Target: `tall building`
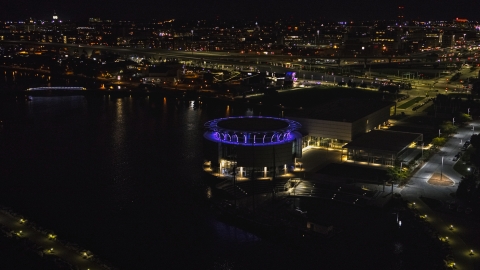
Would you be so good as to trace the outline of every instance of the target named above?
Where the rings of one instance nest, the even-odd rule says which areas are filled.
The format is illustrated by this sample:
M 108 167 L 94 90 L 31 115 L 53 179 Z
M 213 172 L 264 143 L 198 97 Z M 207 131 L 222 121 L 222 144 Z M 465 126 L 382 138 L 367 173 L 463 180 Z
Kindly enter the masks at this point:
M 52 18 L 53 22 L 57 22 L 58 21 L 58 17 L 55 11 L 56 10 L 54 10 Z

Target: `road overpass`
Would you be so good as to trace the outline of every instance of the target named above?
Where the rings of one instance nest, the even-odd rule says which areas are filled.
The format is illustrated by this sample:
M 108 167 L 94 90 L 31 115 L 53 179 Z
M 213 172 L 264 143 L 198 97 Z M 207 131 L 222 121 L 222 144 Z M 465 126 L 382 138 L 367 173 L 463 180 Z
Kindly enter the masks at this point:
M 197 61 L 214 62 L 218 64 L 231 65 L 262 65 L 278 66 L 290 68 L 294 67 L 316 65 L 317 62 L 328 62 L 333 63 L 338 66 L 350 63 L 366 64 L 401 62 L 409 62 L 413 63 L 432 62 L 438 58 L 430 56 L 431 52 L 424 52 L 410 55 L 396 56 L 336 56 L 300 55 L 280 55 L 260 53 L 215 52 L 209 51 L 181 51 L 152 48 L 112 47 L 113 46 L 72 44 L 60 43 L 50 43 L 26 41 L 1 40 L 0 44 L 21 44 L 34 49 L 38 46 L 61 48 L 67 48 L 69 52 L 80 51 L 84 51 L 90 55 L 96 50 L 105 51 L 112 51 L 121 54 L 134 54 L 147 57 L 152 57 L 173 58 L 188 61 Z M 460 62 L 468 60 L 469 54 L 461 58 L 455 58 L 453 62 Z M 450 57 L 439 57 L 440 62 L 450 62 Z

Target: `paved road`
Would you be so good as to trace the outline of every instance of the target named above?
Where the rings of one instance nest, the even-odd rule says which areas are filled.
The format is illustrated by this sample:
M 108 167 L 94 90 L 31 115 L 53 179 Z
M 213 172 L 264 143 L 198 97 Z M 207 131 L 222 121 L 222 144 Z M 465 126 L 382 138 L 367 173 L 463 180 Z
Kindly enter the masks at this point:
M 451 193 L 455 192 L 461 179 L 461 175 L 453 169 L 454 162 L 453 159 L 454 155 L 459 152 L 461 147 L 466 140 L 468 140 L 473 133 L 471 126 L 466 126 L 458 129 L 458 133 L 449 139 L 445 146 L 441 148 L 439 152 L 432 156 L 429 161 L 414 174 L 406 187 L 401 190 L 401 196 L 412 202 L 416 202 L 417 209 L 423 214 L 427 214 L 429 221 L 436 230 L 443 236 L 448 236 L 455 258 L 457 269 L 475 269 L 475 265 L 480 267 L 479 255 L 469 256 L 470 249 L 476 250 L 480 251 L 480 243 L 470 241 L 475 238 L 469 236 L 468 230 L 472 230 L 473 226 L 458 228 L 454 225 L 455 230 L 449 230 L 449 227 L 455 219 L 434 211 L 424 203 L 420 198 L 422 196 L 439 200 L 443 202 L 452 201 Z M 441 173 L 454 181 L 454 185 L 449 187 L 432 185 L 426 182 L 435 173 Z M 480 126 L 480 121 L 475 121 L 470 124 L 476 126 Z

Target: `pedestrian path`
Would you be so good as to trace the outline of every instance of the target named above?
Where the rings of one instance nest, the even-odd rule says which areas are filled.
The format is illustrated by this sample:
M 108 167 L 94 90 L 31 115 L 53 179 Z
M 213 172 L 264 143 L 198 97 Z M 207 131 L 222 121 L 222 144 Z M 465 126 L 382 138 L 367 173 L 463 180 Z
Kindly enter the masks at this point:
M 418 197 L 408 195 L 403 197 L 412 204 L 409 206 L 419 211 L 420 215 L 426 216 L 426 220 L 431 224 L 434 230 L 438 232 L 440 238 L 449 243 L 454 257 L 454 269 L 460 269 L 464 270 L 469 269 L 475 269 L 474 264 L 479 259 L 479 255 L 475 253 L 470 256 L 471 247 L 468 247 L 458 234 L 456 233 L 458 229 L 452 224 L 448 224 L 443 221 L 435 211 L 434 211 Z
M 480 257 L 475 251 L 470 255 L 472 247 L 468 246 L 459 234 L 460 231 L 465 229 L 455 227 L 455 224 L 448 224 L 442 219 L 440 214 L 433 210 L 421 200 L 422 196 L 436 199 L 445 202 L 452 199 L 450 193 L 455 193 L 462 176 L 454 170 L 453 165 L 456 163 L 452 161 L 454 155 L 460 151 L 461 142 L 465 142 L 472 135 L 471 126 L 459 128 L 457 134 L 449 138 L 445 145 L 434 155 L 413 175 L 408 185 L 405 186 L 401 192 L 402 197 L 411 202 L 415 202 L 415 207 L 421 215 L 427 215 L 427 220 L 439 234 L 441 238 L 448 242 L 451 248 L 454 258 L 455 265 L 451 265 L 456 269 L 479 269 L 474 267 L 476 265 L 480 267 Z M 451 187 L 444 187 L 428 184 L 427 181 L 434 173 L 442 173 L 454 181 L 455 185 Z M 473 126 L 479 122 L 472 122 Z M 463 234 L 467 233 L 464 230 Z
M 99 261 L 89 252 L 80 250 L 76 247 L 63 242 L 57 239 L 55 235 L 46 233 L 28 222 L 29 221 L 15 216 L 4 210 L 0 210 L 0 225 L 2 225 L 4 229 L 9 230 L 7 236 L 22 238 L 27 239 L 36 245 L 39 249 L 38 251 L 40 256 L 48 256 L 57 257 L 65 262 L 73 269 L 89 270 L 102 269 L 114 269 Z

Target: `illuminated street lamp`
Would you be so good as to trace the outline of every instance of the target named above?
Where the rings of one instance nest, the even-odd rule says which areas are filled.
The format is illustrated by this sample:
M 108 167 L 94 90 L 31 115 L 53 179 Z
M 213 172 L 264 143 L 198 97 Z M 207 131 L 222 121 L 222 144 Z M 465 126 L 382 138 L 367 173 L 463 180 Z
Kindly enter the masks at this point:
M 440 181 L 442 181 L 443 175 L 443 162 L 444 164 L 443 160 L 444 162 L 444 158 L 442 155 L 441 173 L 441 177 Z M 451 227 L 453 227 L 452 225 Z
M 191 53 L 193 56 L 193 34 L 194 30 L 192 28 L 191 33 Z
M 454 228 L 453 225 L 450 225 L 449 230 L 453 231 Z
M 471 248 L 469 255 L 472 256 L 474 255 L 474 253 L 472 249 Z
M 422 142 L 422 149 L 421 147 L 422 153 L 422 159 L 423 157 L 424 143 L 425 142 Z

